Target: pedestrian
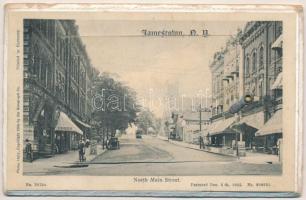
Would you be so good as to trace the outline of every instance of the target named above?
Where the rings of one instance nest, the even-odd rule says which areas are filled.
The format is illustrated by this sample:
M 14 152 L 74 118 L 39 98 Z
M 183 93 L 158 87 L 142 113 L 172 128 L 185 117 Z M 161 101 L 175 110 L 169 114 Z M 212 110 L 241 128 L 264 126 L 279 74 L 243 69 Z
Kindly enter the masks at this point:
M 81 162 L 85 161 L 84 155 L 85 153 L 85 145 L 84 140 L 80 140 L 78 147 L 79 151 L 79 161 Z
M 199 137 L 200 149 L 204 148 L 204 146 L 203 137 L 201 136 Z
M 25 149 L 26 153 L 26 160 L 32 162 L 33 160 L 33 156 L 32 145 L 28 139 L 24 140 L 26 141 L 26 145 Z
M 86 139 L 86 143 L 85 144 L 86 148 L 88 148 L 90 144 L 90 140 L 88 139 Z

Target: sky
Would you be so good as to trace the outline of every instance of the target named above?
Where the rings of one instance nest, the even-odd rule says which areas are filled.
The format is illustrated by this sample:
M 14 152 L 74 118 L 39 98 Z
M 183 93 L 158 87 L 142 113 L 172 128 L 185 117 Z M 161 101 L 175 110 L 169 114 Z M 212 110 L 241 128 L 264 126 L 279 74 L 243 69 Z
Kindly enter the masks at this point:
M 151 105 L 151 109 L 156 115 L 161 115 L 163 109 L 159 98 L 167 92 L 168 85 L 177 85 L 178 89 L 180 95 L 193 96 L 199 93 L 209 93 L 211 89 L 211 73 L 209 68 L 209 64 L 212 60 L 214 53 L 224 47 L 229 36 L 235 34 L 238 28 L 243 28 L 244 22 L 227 22 L 175 21 L 162 21 L 150 20 L 135 21 L 125 20 L 121 21 L 93 20 L 77 20 L 76 23 L 79 27 L 80 35 L 93 65 L 97 69 L 102 72 L 107 72 L 117 74 L 116 78 L 135 90 L 137 92 L 139 99 L 150 98 L 155 106 Z M 205 37 L 144 37 L 142 31 L 143 29 L 155 31 L 164 30 L 172 30 L 183 31 L 184 34 L 189 34 L 191 30 L 195 30 L 200 31 L 206 28 L 211 36 Z

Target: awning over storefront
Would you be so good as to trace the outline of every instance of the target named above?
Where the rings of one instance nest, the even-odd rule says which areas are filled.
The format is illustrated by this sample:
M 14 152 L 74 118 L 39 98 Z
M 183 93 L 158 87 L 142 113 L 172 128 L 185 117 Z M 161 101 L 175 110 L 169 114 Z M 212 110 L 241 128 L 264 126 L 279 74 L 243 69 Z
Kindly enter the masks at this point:
M 278 110 L 268 121 L 264 126 L 255 133 L 255 136 L 262 136 L 272 134 L 278 133 L 282 133 L 282 110 Z
M 282 76 L 282 72 L 280 73 L 279 73 L 276 79 L 271 88 L 273 90 L 278 89 L 282 89 L 282 78 L 283 80 Z
M 79 134 L 83 135 L 83 133 L 72 121 L 64 112 L 60 112 L 60 113 L 56 128 L 55 127 L 55 131 L 62 131 L 75 132 Z
M 278 48 L 282 48 L 283 38 L 283 37 L 281 34 L 272 45 L 271 48 L 273 49 Z
M 91 128 L 91 126 L 77 119 L 75 119 L 75 121 L 84 127 L 89 128 Z
M 235 119 L 236 118 L 232 117 L 224 120 L 219 120 L 210 124 L 210 126 L 208 130 L 210 135 L 214 135 L 222 133 L 227 133 L 232 132 L 234 131 L 231 131 L 229 127 L 234 123 Z
M 232 126 L 247 126 L 251 127 L 255 129 L 259 129 L 263 127 L 264 123 L 264 113 L 262 112 L 258 112 L 256 113 L 242 117 L 239 122 L 237 122 Z

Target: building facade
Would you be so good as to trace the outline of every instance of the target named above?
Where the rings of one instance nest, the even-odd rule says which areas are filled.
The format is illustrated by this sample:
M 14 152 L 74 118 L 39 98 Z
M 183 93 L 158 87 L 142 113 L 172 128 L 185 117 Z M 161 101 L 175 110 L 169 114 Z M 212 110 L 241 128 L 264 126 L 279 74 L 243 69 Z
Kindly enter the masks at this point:
M 78 28 L 73 20 L 50 20 L 26 19 L 24 22 L 24 119 L 24 139 L 30 140 L 33 144 L 34 151 L 40 155 L 44 154 L 49 155 L 58 152 L 64 152 L 70 149 L 77 148 L 77 143 L 81 137 L 89 137 L 90 123 L 92 109 L 91 104 L 91 84 L 96 72 L 92 66 L 78 32 Z M 59 123 L 65 126 L 65 122 L 67 127 L 59 127 Z
M 263 22 L 256 21 L 247 23 L 242 32 L 240 32 L 234 40 L 229 40 L 225 49 L 215 54 L 214 59 L 210 67 L 212 74 L 212 94 L 214 102 L 220 102 L 212 105 L 212 113 L 211 122 L 209 130 L 211 137 L 212 144 L 221 147 L 234 147 L 234 140 L 239 142 L 247 149 L 277 154 L 279 141 L 282 137 L 282 72 L 282 22 L 275 21 L 271 22 L 267 21 Z M 229 108 L 246 95 L 251 95 L 253 98 L 253 102 L 245 106 L 236 114 L 232 114 L 228 112 Z M 222 80 L 218 77 L 222 76 Z
M 210 68 L 212 75 L 212 116 L 222 114 L 223 110 L 224 102 L 224 87 L 223 83 L 224 67 L 224 53 L 225 52 L 221 51 L 215 53 L 212 63 L 210 64 Z
M 212 110 L 211 123 L 208 130 L 210 139 L 212 145 L 218 147 L 232 147 L 232 141 L 236 139 L 236 131 L 231 129 L 230 126 L 235 120 L 234 115 L 227 112 L 232 105 L 240 99 L 242 93 L 240 85 L 241 81 L 240 75 L 239 71 L 241 67 L 241 48 L 239 44 L 239 37 L 241 33 L 240 31 L 236 36 L 230 38 L 227 42 L 225 48 L 221 50 L 214 55 L 213 61 L 210 66 L 211 71 L 212 75 L 212 96 L 213 100 L 212 105 Z
M 252 126 L 254 134 L 256 146 L 260 150 L 270 153 L 278 153 L 274 151 L 277 147 L 277 142 L 282 136 L 282 130 L 281 126 L 282 122 L 281 116 L 282 102 L 282 82 L 281 84 L 282 72 L 282 22 L 277 21 L 256 22 L 247 23 L 240 41 L 242 49 L 244 67 L 242 68 L 243 80 L 243 94 L 250 94 L 257 97 L 257 101 L 243 110 L 242 117 L 249 118 L 249 122 L 256 118 L 258 123 Z M 278 127 L 277 130 L 273 130 L 267 131 L 268 127 L 273 127 Z M 275 123 L 272 126 L 271 122 Z
M 223 110 L 228 111 L 231 106 L 236 102 L 238 101 L 241 94 L 240 95 L 239 80 L 239 76 L 240 58 L 241 48 L 239 44 L 238 43 L 238 39 L 236 38 L 230 38 L 232 39 L 227 42 L 227 47 L 224 53 L 224 73 L 223 78 L 224 98 Z

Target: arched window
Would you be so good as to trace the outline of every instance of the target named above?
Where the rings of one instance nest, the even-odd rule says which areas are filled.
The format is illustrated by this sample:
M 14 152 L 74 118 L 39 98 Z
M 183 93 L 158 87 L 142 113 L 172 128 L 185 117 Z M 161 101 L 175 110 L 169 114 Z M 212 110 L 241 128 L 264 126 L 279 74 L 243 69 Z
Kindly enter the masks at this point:
M 43 60 L 41 63 L 40 78 L 41 83 L 45 86 L 46 86 L 46 79 L 47 67 L 46 69 L 47 65 L 46 67 L 47 63 L 46 60 Z
M 30 58 L 31 60 L 30 59 L 31 64 L 31 68 L 30 72 L 35 75 L 37 76 L 35 77 L 39 77 L 40 67 L 41 62 L 40 64 L 41 57 L 40 52 L 41 52 L 37 43 L 34 43 L 33 48 L 32 54 Z
M 46 72 L 47 86 L 50 90 L 51 88 L 51 83 L 53 75 L 52 74 L 51 65 L 51 61 L 48 57 L 46 68 Z
M 262 99 L 264 92 L 264 88 L 262 79 L 259 84 L 259 95 L 260 99 Z
M 252 55 L 252 71 L 253 73 L 256 72 L 257 68 L 256 69 L 257 65 L 256 67 L 257 63 L 257 54 L 256 50 L 255 50 Z
M 248 76 L 249 74 L 249 70 L 250 60 L 248 56 L 246 57 L 245 66 L 245 76 Z
M 259 67 L 262 68 L 264 67 L 264 49 L 262 46 L 259 51 Z

